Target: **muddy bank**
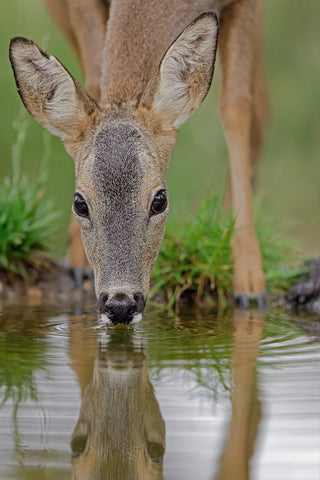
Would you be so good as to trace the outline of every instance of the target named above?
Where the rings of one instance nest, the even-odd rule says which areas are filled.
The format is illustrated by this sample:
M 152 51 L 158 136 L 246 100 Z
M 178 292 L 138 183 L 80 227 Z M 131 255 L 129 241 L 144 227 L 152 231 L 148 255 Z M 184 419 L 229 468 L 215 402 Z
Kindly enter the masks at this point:
M 83 286 L 81 290 L 76 290 L 74 276 L 71 269 L 62 262 L 52 262 L 44 268 L 39 271 L 30 270 L 27 280 L 7 272 L 0 271 L 0 298 L 11 303 L 16 300 L 24 298 L 29 303 L 40 303 L 44 302 L 53 303 L 69 303 L 81 299 L 96 303 L 92 279 L 90 279 L 90 272 L 86 272 L 83 281 Z
M 23 279 L 7 272 L 0 271 L 0 298 L 11 303 L 23 299 L 30 303 L 40 304 L 45 303 L 55 303 L 70 304 L 70 302 L 82 300 L 86 303 L 96 305 L 93 282 L 89 271 L 85 272 L 82 289 L 76 289 L 74 276 L 72 270 L 61 261 L 51 263 L 40 271 L 29 271 L 29 279 Z M 269 295 L 268 304 L 272 307 L 281 307 L 290 310 L 320 314 L 320 259 L 308 262 L 309 271 L 300 282 L 295 285 L 282 296 Z M 182 309 L 186 307 L 190 310 L 196 302 L 194 292 L 185 291 L 183 296 L 180 300 Z M 205 300 L 203 306 L 206 311 L 208 308 L 216 310 L 219 305 L 219 300 L 217 295 L 211 293 L 209 303 Z M 166 303 L 166 299 L 159 292 L 154 299 L 157 303 Z M 232 304 L 231 296 L 227 303 Z

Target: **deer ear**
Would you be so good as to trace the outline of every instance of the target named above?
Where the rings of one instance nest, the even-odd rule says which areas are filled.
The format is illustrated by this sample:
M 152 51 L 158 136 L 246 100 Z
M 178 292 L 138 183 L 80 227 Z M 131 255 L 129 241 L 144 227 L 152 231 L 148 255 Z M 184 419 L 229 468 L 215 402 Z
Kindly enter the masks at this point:
M 188 25 L 166 52 L 159 66 L 157 73 L 150 82 L 141 99 L 141 104 L 150 109 L 173 127 L 179 128 L 199 106 L 206 96 L 211 84 L 214 68 L 218 36 L 218 21 L 214 12 L 205 12 Z
M 25 106 L 31 115 L 42 125 L 53 134 L 59 136 L 63 140 L 79 135 L 90 115 L 98 108 L 96 103 L 56 58 L 41 51 L 35 43 L 23 37 L 14 37 L 10 43 L 10 58 L 19 94 Z

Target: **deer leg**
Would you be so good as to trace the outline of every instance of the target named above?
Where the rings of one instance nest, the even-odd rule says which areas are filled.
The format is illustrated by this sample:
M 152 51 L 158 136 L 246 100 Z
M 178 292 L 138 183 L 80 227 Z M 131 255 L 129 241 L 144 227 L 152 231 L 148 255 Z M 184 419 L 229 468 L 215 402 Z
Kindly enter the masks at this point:
M 84 269 L 88 264 L 85 252 L 82 241 L 80 227 L 76 219 L 72 217 L 69 228 L 69 260 L 72 273 L 74 278 L 76 289 L 82 290 L 83 285 L 84 273 Z
M 77 42 L 71 23 L 70 18 L 67 1 L 65 0 L 46 0 L 46 4 L 49 12 L 51 16 L 54 20 L 59 28 L 63 33 L 75 51 L 77 55 L 78 59 L 80 59 L 80 55 L 79 48 Z
M 74 278 L 76 289 L 82 290 L 83 285 L 84 269 L 87 265 L 87 261 L 85 252 L 82 243 L 80 228 L 74 217 L 72 218 L 69 229 L 69 254 L 68 254 L 71 270 Z M 74 49 L 80 61 L 80 53 L 78 44 L 71 22 L 67 0 L 46 0 L 47 7 L 52 17 L 58 26 Z
M 108 10 L 107 3 L 103 0 L 66 0 L 67 4 L 70 21 L 78 47 L 80 62 L 84 71 L 86 89 L 91 96 L 97 100 L 100 100 L 100 91 L 101 63 L 106 31 L 106 24 L 108 17 Z M 73 217 L 69 230 L 70 246 L 70 263 L 77 288 L 82 289 L 84 269 L 88 264 L 82 242 L 80 227 Z
M 98 101 L 100 98 L 100 85 L 101 73 L 102 53 L 104 45 L 106 32 L 106 24 L 109 12 L 109 8 L 107 4 L 104 0 L 67 0 L 69 14 L 71 23 L 79 50 L 80 59 L 84 73 L 86 88 L 89 94 Z
M 255 52 L 253 77 L 252 96 L 252 107 L 251 130 L 250 142 L 251 148 L 250 160 L 251 172 L 251 184 L 254 188 L 255 180 L 255 170 L 261 153 L 263 142 L 264 132 L 268 115 L 268 107 L 265 83 L 263 72 L 262 60 L 261 56 L 262 50 L 262 46 L 260 42 Z M 230 175 L 228 177 L 228 188 L 225 195 L 224 204 L 225 208 L 229 208 L 232 203 L 232 197 Z
M 234 274 L 233 287 L 236 300 L 246 308 L 250 297 L 257 298 L 260 304 L 265 302 L 265 282 L 260 252 L 255 231 L 252 203 L 250 164 L 252 156 L 251 135 L 251 130 L 253 115 L 253 80 L 256 43 L 258 32 L 258 0 L 239 0 L 223 11 L 220 42 L 222 73 L 221 114 L 228 146 L 230 162 L 230 180 L 232 195 L 233 212 L 236 218 L 235 229 L 232 242 L 234 261 Z
M 263 142 L 264 133 L 268 115 L 268 106 L 265 82 L 263 71 L 262 58 L 262 44 L 261 39 L 262 35 L 260 34 L 260 40 L 257 44 L 255 52 L 253 77 L 252 98 L 253 105 L 251 127 L 251 136 L 250 140 L 251 144 L 251 156 L 250 160 L 251 168 L 251 179 L 252 185 L 254 185 L 255 179 L 255 168 L 261 153 Z
M 100 96 L 101 63 L 106 31 L 106 24 L 108 17 L 108 8 L 107 3 L 103 0 L 46 0 L 47 7 L 52 17 L 69 42 L 73 47 L 79 59 L 85 78 L 86 88 L 89 94 L 98 101 Z
M 84 73 L 87 91 L 94 99 L 99 100 L 100 96 L 101 61 L 106 31 L 106 24 L 108 16 L 108 10 L 107 3 L 103 0 L 46 0 L 47 6 L 50 13 L 59 27 L 73 47 L 80 61 Z M 80 228 L 76 220 L 72 218 L 69 230 L 69 239 L 70 243 L 69 254 L 69 258 L 70 264 L 75 281 L 76 288 L 81 290 L 83 285 L 84 269 L 88 264 L 82 242 Z

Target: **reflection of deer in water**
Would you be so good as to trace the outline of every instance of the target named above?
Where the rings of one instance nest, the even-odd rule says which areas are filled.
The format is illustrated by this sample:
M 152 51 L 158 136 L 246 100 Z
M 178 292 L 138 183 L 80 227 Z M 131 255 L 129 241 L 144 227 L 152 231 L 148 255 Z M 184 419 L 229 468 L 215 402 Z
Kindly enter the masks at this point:
M 92 379 L 83 392 L 82 403 L 78 422 L 72 435 L 71 446 L 73 455 L 72 466 L 72 480 L 149 480 L 162 479 L 162 463 L 165 447 L 165 427 L 148 373 L 147 360 L 142 350 L 135 347 L 131 339 L 122 330 L 118 338 L 114 332 L 107 346 L 100 346 L 95 359 Z M 78 363 L 77 354 L 74 348 L 71 352 L 73 363 Z M 76 371 L 82 388 L 81 370 L 78 364 Z
M 251 317 L 249 312 L 246 316 L 234 319 L 235 330 L 234 335 L 233 372 L 232 417 L 230 422 L 228 434 L 218 470 L 215 480 L 247 480 L 250 478 L 249 473 L 249 462 L 253 454 L 261 415 L 261 403 L 257 395 L 255 368 L 259 347 L 259 342 L 264 323 L 263 317 Z

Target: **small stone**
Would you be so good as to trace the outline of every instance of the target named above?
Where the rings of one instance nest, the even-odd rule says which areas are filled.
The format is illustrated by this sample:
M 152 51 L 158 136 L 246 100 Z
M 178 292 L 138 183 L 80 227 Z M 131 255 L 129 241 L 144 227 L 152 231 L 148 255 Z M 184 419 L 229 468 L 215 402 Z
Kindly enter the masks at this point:
M 27 295 L 30 299 L 35 300 L 42 300 L 43 296 L 43 292 L 40 288 L 34 287 L 29 287 L 29 289 L 27 291 Z

